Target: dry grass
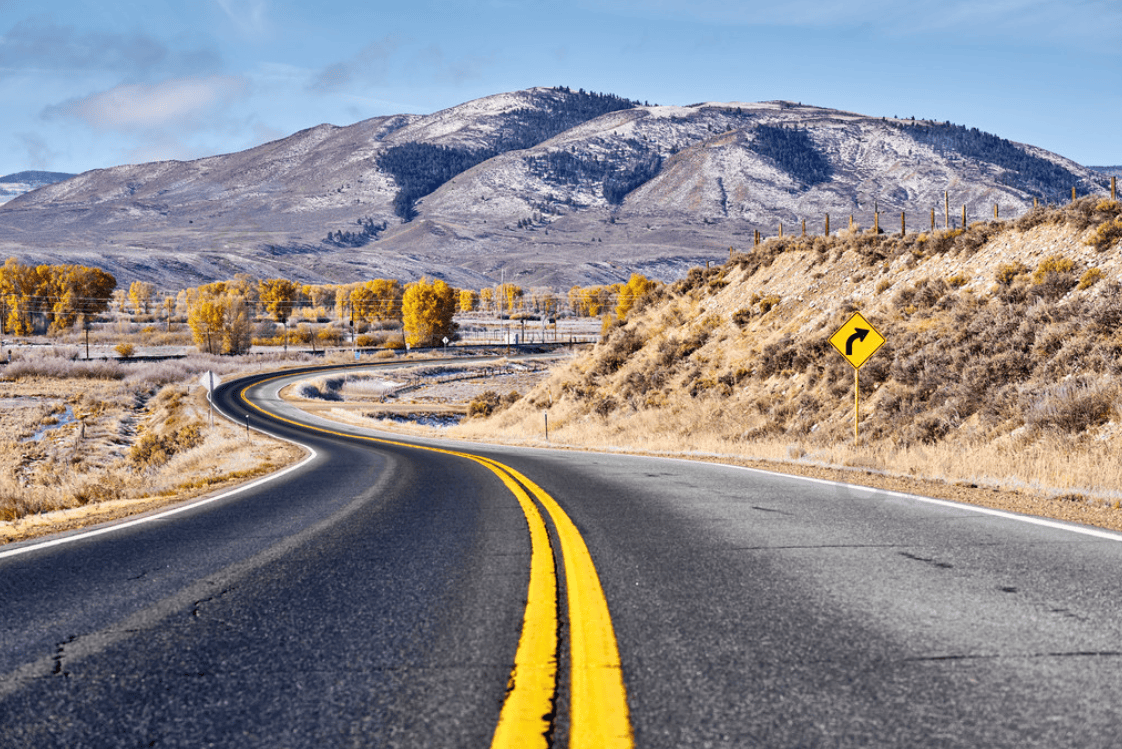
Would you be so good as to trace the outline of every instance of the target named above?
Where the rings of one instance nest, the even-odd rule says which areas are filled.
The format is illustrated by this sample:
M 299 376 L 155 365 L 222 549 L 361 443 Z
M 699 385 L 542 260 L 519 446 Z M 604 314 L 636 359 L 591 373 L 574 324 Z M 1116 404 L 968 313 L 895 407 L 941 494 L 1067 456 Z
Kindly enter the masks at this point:
M 607 334 L 589 354 L 563 367 L 511 408 L 487 420 L 472 420 L 450 431 L 456 436 L 541 441 L 546 409 L 552 444 L 678 454 L 696 453 L 840 467 L 953 483 L 1082 496 L 1113 504 L 1122 494 L 1122 471 L 1115 456 L 1122 447 L 1122 253 L 1117 245 L 1100 249 L 1097 228 L 1116 219 L 1116 204 L 1085 200 L 1063 209 L 1044 209 L 1010 224 L 980 223 L 963 230 L 900 237 L 851 231 L 829 238 L 771 240 L 719 268 L 697 269 Z M 889 342 L 860 370 L 862 446 L 853 446 L 853 370 L 826 342 L 855 309 L 869 318 Z
M 218 418 L 209 426 L 204 390 L 196 384 L 201 373 L 210 369 L 226 377 L 262 368 L 262 361 L 201 356 L 159 363 L 84 362 L 53 355 L 25 356 L 0 370 L 0 435 L 0 541 L 9 541 L 54 530 L 58 523 L 75 524 L 77 515 L 95 519 L 126 514 L 199 494 L 276 469 L 297 457 L 299 451 L 254 433 L 247 439 L 243 431 Z

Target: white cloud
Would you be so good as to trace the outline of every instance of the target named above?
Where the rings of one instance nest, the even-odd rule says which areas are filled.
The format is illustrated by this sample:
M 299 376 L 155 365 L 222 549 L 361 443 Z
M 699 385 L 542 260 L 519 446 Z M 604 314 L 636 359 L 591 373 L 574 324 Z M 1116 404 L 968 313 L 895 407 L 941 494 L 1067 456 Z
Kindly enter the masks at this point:
M 246 94 L 248 87 L 244 79 L 232 76 L 211 76 L 200 78 L 175 78 L 151 84 L 124 84 L 109 90 L 73 100 L 47 110 L 46 115 L 65 114 L 82 120 L 95 128 L 125 130 L 196 124 L 200 117 L 216 107 L 230 102 Z
M 255 36 L 266 33 L 269 27 L 268 16 L 268 5 L 267 0 L 216 0 L 218 4 L 232 22 L 244 33 Z

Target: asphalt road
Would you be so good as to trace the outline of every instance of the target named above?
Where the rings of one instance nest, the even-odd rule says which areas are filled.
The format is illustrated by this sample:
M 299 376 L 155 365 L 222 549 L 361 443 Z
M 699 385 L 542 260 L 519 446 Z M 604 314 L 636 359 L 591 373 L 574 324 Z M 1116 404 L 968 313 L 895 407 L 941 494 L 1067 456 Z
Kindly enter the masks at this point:
M 1105 747 L 1118 745 L 1122 727 L 1122 537 L 1049 523 L 1036 524 L 951 504 L 704 463 L 585 453 L 458 445 L 453 448 L 492 458 L 530 479 L 562 507 L 587 545 L 611 612 L 634 743 L 642 747 Z M 0 747 L 215 746 L 488 746 L 496 729 L 522 626 L 531 559 L 526 517 L 494 470 L 461 456 L 302 431 L 316 456 L 281 479 L 174 515 L 50 547 L 28 542 L 0 552 Z M 571 628 L 581 613 L 562 606 L 552 743 L 563 747 L 572 733 Z M 292 416 L 275 398 L 278 381 L 252 391 L 265 409 Z M 297 427 L 279 423 L 269 428 L 295 436 Z M 336 432 L 356 430 L 306 419 Z

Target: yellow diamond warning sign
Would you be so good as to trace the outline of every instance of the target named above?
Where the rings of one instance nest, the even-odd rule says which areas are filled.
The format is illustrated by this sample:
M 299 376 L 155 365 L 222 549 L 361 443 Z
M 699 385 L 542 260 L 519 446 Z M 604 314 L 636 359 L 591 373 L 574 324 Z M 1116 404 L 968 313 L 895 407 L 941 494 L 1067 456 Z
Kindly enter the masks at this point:
M 829 339 L 830 344 L 849 361 L 853 367 L 859 369 L 886 340 L 860 313 L 854 313 L 852 317 L 836 332 Z

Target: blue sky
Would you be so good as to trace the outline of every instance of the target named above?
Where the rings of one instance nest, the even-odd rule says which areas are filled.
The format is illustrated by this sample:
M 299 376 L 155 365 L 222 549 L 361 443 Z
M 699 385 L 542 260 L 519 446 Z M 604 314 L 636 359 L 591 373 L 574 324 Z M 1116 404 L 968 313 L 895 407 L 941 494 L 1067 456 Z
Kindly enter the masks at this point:
M 99 167 L 164 159 L 186 159 L 240 150 L 325 122 L 344 125 L 377 115 L 433 112 L 477 97 L 541 85 L 566 85 L 661 104 L 786 99 L 873 115 L 949 120 L 1057 152 L 1086 165 L 1122 165 L 1122 3 L 1117 0 L 783 0 L 457 0 L 362 1 L 204 0 L 149 2 L 118 0 L 0 0 L 0 175 L 27 169 L 78 172 Z

